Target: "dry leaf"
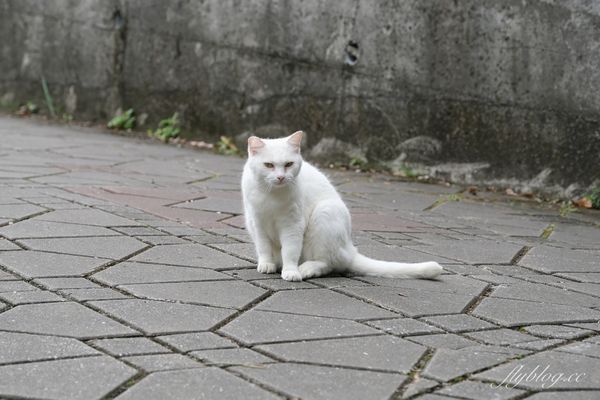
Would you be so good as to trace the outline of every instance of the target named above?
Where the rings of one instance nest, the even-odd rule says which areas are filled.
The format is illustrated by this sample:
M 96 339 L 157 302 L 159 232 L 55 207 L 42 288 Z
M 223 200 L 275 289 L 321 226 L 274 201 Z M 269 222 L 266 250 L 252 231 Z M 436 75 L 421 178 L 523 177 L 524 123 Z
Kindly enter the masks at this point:
M 592 208 L 592 200 L 586 197 L 583 197 L 578 200 L 574 202 L 577 207 L 584 208 Z
M 467 188 L 467 191 L 472 195 L 476 196 L 478 192 L 478 188 L 475 186 L 471 186 Z
M 511 188 L 507 188 L 509 189 L 506 189 L 505 193 L 510 196 L 517 196 L 517 192 L 516 194 Z

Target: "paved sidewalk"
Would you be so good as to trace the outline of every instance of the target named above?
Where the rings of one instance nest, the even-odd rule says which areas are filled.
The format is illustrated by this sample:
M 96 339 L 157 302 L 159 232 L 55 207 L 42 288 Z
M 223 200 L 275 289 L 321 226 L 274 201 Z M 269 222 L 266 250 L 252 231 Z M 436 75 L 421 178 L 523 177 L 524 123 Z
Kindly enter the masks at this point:
M 403 280 L 359 277 L 328 277 L 293 283 L 254 271 L 255 255 L 244 227 L 238 186 L 243 160 L 106 134 L 91 129 L 48 126 L 33 121 L 0 117 L 0 397 L 75 399 L 264 399 L 287 398 L 320 399 L 521 399 L 600 399 L 600 221 L 595 213 L 558 216 L 558 210 L 521 202 L 494 201 L 487 195 L 455 197 L 460 188 L 387 181 L 386 177 L 330 172 L 353 213 L 356 245 L 367 255 L 395 261 L 439 261 L 447 271 L 438 281 Z

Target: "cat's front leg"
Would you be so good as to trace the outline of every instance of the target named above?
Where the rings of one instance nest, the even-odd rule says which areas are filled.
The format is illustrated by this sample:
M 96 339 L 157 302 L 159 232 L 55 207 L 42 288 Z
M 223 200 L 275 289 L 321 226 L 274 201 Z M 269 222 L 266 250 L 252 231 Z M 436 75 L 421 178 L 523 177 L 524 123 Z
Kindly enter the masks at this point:
M 282 267 L 282 271 L 281 275 L 283 280 L 290 281 L 301 281 L 302 277 L 298 268 L 299 259 L 302 251 L 303 239 L 302 234 L 297 232 L 292 231 L 290 232 L 286 232 L 281 235 L 281 245 Z
M 277 272 L 277 268 L 276 261 L 273 256 L 273 246 L 270 239 L 258 228 L 255 233 L 255 245 L 258 257 L 257 272 L 262 273 L 269 274 Z

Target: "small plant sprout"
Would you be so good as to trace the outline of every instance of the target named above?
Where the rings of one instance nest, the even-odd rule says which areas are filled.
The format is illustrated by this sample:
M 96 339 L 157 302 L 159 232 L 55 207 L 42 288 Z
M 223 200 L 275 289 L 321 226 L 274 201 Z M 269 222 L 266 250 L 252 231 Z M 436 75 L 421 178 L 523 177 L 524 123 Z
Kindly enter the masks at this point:
M 240 155 L 240 150 L 235 144 L 233 139 L 229 137 L 225 136 L 221 136 L 219 140 L 214 147 L 216 152 L 223 155 Z
M 177 112 L 175 112 L 172 117 L 161 120 L 158 127 L 155 131 L 148 130 L 148 135 L 159 139 L 166 142 L 179 136 L 181 130 L 180 127 L 179 117 Z
M 107 127 L 111 129 L 122 130 L 127 130 L 135 128 L 136 119 L 135 114 L 133 109 L 128 109 L 127 111 L 118 114 L 114 117 L 108 122 Z

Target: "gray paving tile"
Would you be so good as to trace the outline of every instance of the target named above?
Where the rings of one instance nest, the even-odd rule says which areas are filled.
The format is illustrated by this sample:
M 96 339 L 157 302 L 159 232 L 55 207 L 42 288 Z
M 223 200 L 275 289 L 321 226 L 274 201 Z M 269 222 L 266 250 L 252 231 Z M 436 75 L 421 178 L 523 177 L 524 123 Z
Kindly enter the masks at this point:
M 21 248 L 20 247 L 4 238 L 0 238 L 0 251 L 10 251 L 21 250 Z M 1 219 L 0 221 L 0 225 L 2 223 Z
M 108 353 L 115 356 L 128 356 L 144 354 L 170 353 L 169 349 L 144 337 L 129 337 L 127 338 L 117 338 L 93 340 L 90 343 Z
M 444 348 L 436 350 L 433 356 L 423 371 L 422 375 L 443 381 L 448 381 L 473 372 L 499 364 L 513 357 L 527 352 L 522 350 L 504 348 L 493 346 L 473 346 L 455 350 Z
M 0 314 L 0 325 L 5 330 L 74 337 L 82 339 L 100 337 L 120 336 L 137 333 L 137 332 L 121 324 L 77 303 L 71 302 L 63 302 L 61 303 L 47 303 L 19 305 Z
M 600 342 L 596 343 L 592 340 L 583 340 L 585 341 L 571 343 L 563 346 L 558 347 L 554 349 L 555 351 L 571 353 L 589 357 L 600 358 Z
M 100 399 L 136 374 L 136 370 L 118 361 L 106 356 L 59 360 L 0 366 L 0 374 L 3 378 L 0 382 L 0 393 L 5 396 L 14 396 L 53 399 L 74 399 L 89 400 Z
M 285 360 L 338 366 L 342 366 L 407 373 L 425 353 L 426 348 L 403 339 L 387 335 L 379 336 L 322 340 L 303 342 L 274 344 L 258 346 L 258 348 Z
M 600 312 L 592 309 L 581 307 L 553 304 L 537 303 L 528 301 L 494 298 L 486 298 L 476 307 L 472 314 L 476 316 L 491 320 L 497 323 L 507 326 L 513 326 L 542 323 L 559 323 L 574 322 L 600 319 Z
M 399 288 L 410 289 L 428 292 L 440 293 L 467 294 L 477 295 L 487 288 L 488 284 L 471 278 L 457 275 L 442 275 L 434 280 L 402 279 L 395 279 L 375 277 L 361 277 L 360 279 L 379 286 Z
M 266 290 L 257 287 L 242 281 L 231 280 L 227 281 L 191 282 L 160 283 L 127 285 L 122 285 L 119 287 L 137 296 L 154 299 L 206 304 L 223 307 L 228 307 L 241 308 L 247 305 L 266 293 Z
M 31 238 L 54 238 L 65 237 L 88 236 L 115 236 L 119 234 L 103 227 L 81 225 L 65 223 L 44 221 L 36 219 L 30 219 L 0 228 L 0 234 L 10 239 Z
M 90 288 L 101 288 L 101 286 L 87 279 L 78 277 L 70 278 L 72 277 L 59 277 L 57 278 L 39 278 L 32 281 L 50 290 L 63 289 Z
M 185 244 L 190 243 L 186 241 L 177 237 L 173 236 L 161 235 L 163 236 L 135 236 L 139 240 L 148 243 L 152 245 L 166 245 Z
M 548 273 L 561 272 L 597 272 L 600 265 L 600 251 L 586 250 L 570 250 L 546 246 L 538 246 L 530 250 L 518 263 L 532 269 Z
M 560 304 L 576 306 L 591 307 L 600 307 L 600 298 L 565 290 L 561 288 L 552 287 L 544 284 L 538 284 L 531 282 L 526 283 L 503 285 L 495 289 L 489 296 L 492 297 L 515 299 L 554 304 Z M 600 295 L 600 290 L 595 293 Z
M 411 318 L 400 318 L 396 319 L 390 319 L 370 321 L 366 322 L 366 324 L 398 336 L 405 336 L 435 333 L 440 333 L 444 331 L 436 327 Z
M 410 383 L 405 387 L 402 395 L 402 399 L 406 399 L 411 397 L 415 395 L 431 389 L 439 384 L 439 382 L 418 376 L 416 376 L 414 381 Z
M 63 289 L 59 291 L 59 293 L 70 297 L 80 302 L 91 300 L 123 299 L 131 297 L 123 294 L 115 290 L 108 288 L 102 288 L 87 288 L 67 289 Z
M 426 317 L 421 318 L 425 321 L 437 326 L 439 326 L 449 332 L 458 333 L 474 331 L 493 328 L 497 326 L 490 323 L 466 314 L 455 314 L 453 315 L 446 315 Z
M 72 238 L 66 238 L 28 239 L 20 240 L 20 242 L 29 248 L 36 250 L 78 255 L 83 255 L 92 257 L 105 258 L 117 260 L 130 255 L 146 247 L 147 245 L 135 239 L 125 236 L 120 237 L 94 237 Z
M 192 332 L 194 333 L 175 334 L 171 335 L 159 336 L 155 339 L 172 346 L 180 351 L 185 352 L 196 350 L 227 348 L 233 348 L 238 346 L 233 342 L 212 332 Z
M 444 333 L 441 334 L 413 336 L 409 337 L 410 340 L 431 348 L 435 348 L 452 349 L 456 350 L 467 347 L 476 346 L 479 344 L 474 341 L 459 335 L 448 333 Z
M 220 329 L 220 331 L 242 342 L 250 344 L 325 338 L 374 334 L 381 332 L 353 321 L 311 316 L 297 315 L 254 310 L 249 310 Z
M 574 339 L 591 334 L 593 331 L 591 330 L 574 327 L 559 325 L 532 325 L 530 326 L 524 327 L 524 330 L 531 334 L 543 337 L 551 338 L 564 339 Z
M 270 279 L 266 279 L 258 280 L 254 282 L 256 285 L 266 289 L 275 291 L 284 290 L 314 289 L 319 287 L 306 281 L 296 282 L 286 281 L 282 279 L 276 274 L 277 278 Z
M 148 355 L 129 356 L 121 358 L 121 360 L 125 361 L 145 371 L 150 372 L 185 369 L 196 368 L 203 368 L 204 365 L 190 358 L 180 354 L 154 354 Z
M 0 205 L 0 218 L 12 219 L 12 220 L 25 218 L 42 212 L 46 211 L 46 209 L 38 206 L 27 204 L 11 204 L 9 205 Z
M 331 288 L 336 288 L 356 286 L 371 286 L 371 284 L 360 281 L 359 280 L 346 277 L 324 277 L 320 278 L 314 278 L 307 281 L 324 287 Z
M 230 348 L 228 349 L 213 349 L 194 351 L 188 354 L 200 360 L 207 365 L 240 365 L 257 366 L 266 363 L 274 362 L 274 360 L 255 351 L 245 348 Z
M 27 291 L 36 291 L 40 289 L 24 281 L 18 281 L 14 280 L 12 281 L 0 281 L 0 293 L 26 292 Z
M 398 316 L 396 314 L 342 294 L 336 293 L 326 289 L 308 289 L 304 290 L 287 291 L 276 293 L 260 303 L 255 309 L 318 316 L 353 319 L 381 318 Z
M 488 383 L 469 381 L 463 381 L 439 390 L 435 392 L 444 395 L 448 395 L 452 397 L 456 397 L 474 400 L 486 399 L 501 400 L 510 400 L 525 393 L 525 391 L 513 388 L 499 387 L 493 387 Z
M 516 343 L 512 345 L 513 347 L 528 350 L 536 351 L 540 351 L 545 350 L 551 347 L 554 347 L 564 342 L 564 340 L 560 339 L 540 339 L 540 340 L 524 342 L 520 343 Z
M 48 253 L 37 251 L 20 251 L 16 252 L 4 252 L 0 253 L 0 264 L 10 270 L 27 278 L 44 277 L 82 275 L 90 272 L 106 264 L 109 260 L 98 259 L 94 258 L 62 254 Z
M 592 391 L 578 390 L 576 391 L 571 391 L 567 392 L 563 391 L 551 392 L 542 392 L 536 393 L 526 399 L 530 400 L 562 400 L 566 398 L 565 396 L 568 395 L 569 400 L 598 400 L 598 391 Z
M 577 281 L 583 282 L 594 283 L 600 283 L 600 272 L 586 272 L 582 273 L 559 273 L 555 275 L 565 277 L 569 279 L 573 279 Z
M 266 365 L 261 368 L 239 367 L 232 368 L 244 375 L 275 388 L 297 398 L 308 399 L 344 399 L 348 400 L 379 399 L 388 399 L 406 378 L 404 375 L 369 371 L 363 371 L 337 368 L 285 363 L 287 364 L 272 364 Z
M 13 332 L 0 332 L 0 364 L 27 362 L 82 356 L 95 355 L 101 354 L 91 347 L 73 338 L 55 337 Z
M 56 302 L 65 301 L 65 299 L 52 292 L 45 291 L 39 290 L 34 291 L 12 292 L 0 293 L 0 299 L 10 304 L 15 305 L 25 304 L 40 303 Z
M 418 248 L 425 252 L 470 264 L 482 264 L 509 263 L 523 246 L 497 240 L 489 240 L 473 239 L 468 241 L 461 241 L 459 246 L 456 240 L 439 240 L 429 246 Z
M 35 219 L 42 221 L 50 221 L 76 224 L 102 226 L 102 227 L 133 226 L 143 225 L 142 224 L 131 219 L 127 219 L 101 210 L 89 208 L 84 209 L 52 211 L 36 218 Z
M 477 332 L 465 333 L 465 336 L 487 344 L 498 345 L 506 345 L 529 342 L 538 340 L 538 338 L 530 335 L 513 330 L 503 328 L 499 329 L 489 330 Z
M 442 292 L 431 292 L 415 289 L 387 287 L 349 287 L 339 289 L 340 291 L 350 294 L 388 309 L 413 317 L 442 314 L 454 314 L 463 312 L 477 296 Z
M 513 386 L 518 388 L 543 389 L 575 389 L 580 390 L 600 388 L 600 359 L 551 350 L 531 355 L 494 368 L 476 375 L 476 378 L 491 380 L 500 384 Z M 524 375 L 534 374 L 537 379 L 533 378 L 526 380 Z M 542 375 L 550 376 L 542 379 Z M 549 367 L 544 371 L 545 366 Z M 579 374 L 574 376 L 571 374 Z
M 280 398 L 259 387 L 221 369 L 215 368 L 194 369 L 160 372 L 151 374 L 119 396 L 118 400 L 157 400 L 170 399 L 187 400 L 210 399 L 236 400 L 240 399 L 257 400 L 267 400 Z
M 238 268 L 244 266 L 250 265 L 248 262 L 202 245 L 198 244 L 187 244 L 185 245 L 173 245 L 154 247 L 139 254 L 132 258 L 131 261 L 136 261 L 154 263 L 206 268 L 212 269 L 231 268 Z
M 226 309 L 186 304 L 182 304 L 150 300 L 133 299 L 129 300 L 117 300 L 95 301 L 90 303 L 109 314 L 126 321 L 142 330 L 146 334 L 160 334 L 207 330 L 232 315 L 235 311 Z
M 223 279 L 232 279 L 232 277 L 216 271 L 206 269 L 164 265 L 127 262 L 123 262 L 110 267 L 92 276 L 99 281 L 109 285 L 113 285 L 162 282 L 197 281 Z

